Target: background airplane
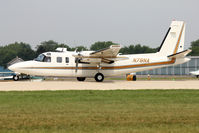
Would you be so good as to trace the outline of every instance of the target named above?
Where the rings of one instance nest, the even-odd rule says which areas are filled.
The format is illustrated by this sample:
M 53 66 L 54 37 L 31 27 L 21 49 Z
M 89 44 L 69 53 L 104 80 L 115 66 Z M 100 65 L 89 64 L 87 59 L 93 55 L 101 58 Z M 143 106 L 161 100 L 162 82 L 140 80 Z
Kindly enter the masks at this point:
M 195 77 L 199 78 L 199 70 L 190 72 L 191 74 L 197 76 Z

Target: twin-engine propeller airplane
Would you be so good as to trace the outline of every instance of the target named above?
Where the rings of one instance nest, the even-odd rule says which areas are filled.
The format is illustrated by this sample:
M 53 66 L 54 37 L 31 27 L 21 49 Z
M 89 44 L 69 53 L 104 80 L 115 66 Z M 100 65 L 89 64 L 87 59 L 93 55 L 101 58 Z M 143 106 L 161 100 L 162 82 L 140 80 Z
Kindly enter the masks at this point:
M 104 79 L 104 77 L 107 77 L 119 75 L 124 75 L 129 73 L 133 73 L 152 69 L 157 68 L 180 64 L 185 63 L 191 59 L 184 57 L 192 50 L 184 50 L 185 25 L 184 21 L 172 21 L 172 22 L 162 42 L 158 52 L 154 53 L 140 54 L 136 54 L 122 55 L 118 54 L 121 47 L 118 45 L 113 45 L 108 48 L 103 49 L 98 51 L 85 51 L 79 52 L 73 51 L 75 52 L 59 49 L 59 52 L 48 52 L 40 54 L 35 60 L 22 62 L 11 65 L 8 69 L 12 70 L 17 74 L 13 76 L 13 80 L 18 80 L 20 74 L 23 74 L 39 76 L 76 77 L 78 81 L 83 81 L 87 78 L 91 78 L 94 77 L 97 82 L 102 82 Z

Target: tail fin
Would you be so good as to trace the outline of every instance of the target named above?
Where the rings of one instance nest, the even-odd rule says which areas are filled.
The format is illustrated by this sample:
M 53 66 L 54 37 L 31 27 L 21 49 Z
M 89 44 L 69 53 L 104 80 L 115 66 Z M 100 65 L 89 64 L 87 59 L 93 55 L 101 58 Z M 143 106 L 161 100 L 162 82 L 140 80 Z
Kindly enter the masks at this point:
M 184 45 L 185 29 L 185 23 L 182 21 L 172 21 L 172 22 L 166 35 L 162 42 L 160 47 L 159 50 L 159 54 L 165 56 L 166 56 L 178 53 L 178 52 L 182 52 L 184 49 Z

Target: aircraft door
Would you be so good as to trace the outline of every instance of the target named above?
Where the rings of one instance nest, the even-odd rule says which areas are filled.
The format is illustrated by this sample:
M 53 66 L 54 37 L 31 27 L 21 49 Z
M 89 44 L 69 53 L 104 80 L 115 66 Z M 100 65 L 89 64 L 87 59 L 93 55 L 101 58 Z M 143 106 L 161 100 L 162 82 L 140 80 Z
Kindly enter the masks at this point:
M 73 57 L 72 59 L 69 57 L 65 57 L 65 61 L 64 64 L 65 62 L 66 71 L 65 72 L 67 76 L 73 76 L 74 75 L 73 68 L 74 64 L 72 62 Z

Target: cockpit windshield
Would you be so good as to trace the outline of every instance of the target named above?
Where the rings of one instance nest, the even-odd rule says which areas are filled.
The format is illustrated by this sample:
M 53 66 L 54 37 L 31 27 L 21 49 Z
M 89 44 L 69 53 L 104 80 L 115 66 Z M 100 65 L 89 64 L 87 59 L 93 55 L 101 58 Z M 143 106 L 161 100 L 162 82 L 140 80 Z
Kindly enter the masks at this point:
M 37 61 L 43 62 L 43 61 L 45 57 L 45 55 L 43 54 L 41 54 L 34 60 Z
M 44 62 L 51 62 L 51 57 L 48 57 L 43 54 L 40 54 L 35 60 L 35 61 Z

